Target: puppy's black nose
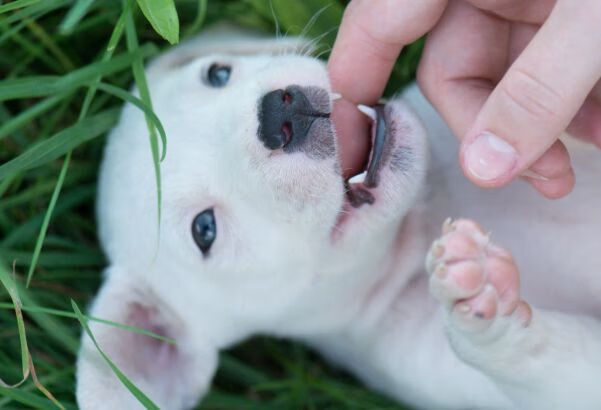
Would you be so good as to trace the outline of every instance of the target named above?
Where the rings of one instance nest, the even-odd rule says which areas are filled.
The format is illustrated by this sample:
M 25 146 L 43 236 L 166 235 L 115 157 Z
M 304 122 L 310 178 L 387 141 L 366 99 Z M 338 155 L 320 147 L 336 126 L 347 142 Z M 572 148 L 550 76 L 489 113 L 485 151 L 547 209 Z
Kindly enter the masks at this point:
M 279 89 L 269 92 L 261 98 L 258 111 L 259 121 L 258 137 L 268 149 L 274 150 L 288 146 L 292 147 L 301 145 L 306 141 L 311 125 L 316 118 L 326 117 L 330 114 L 315 111 L 310 102 L 299 86 L 290 86 L 283 90 Z

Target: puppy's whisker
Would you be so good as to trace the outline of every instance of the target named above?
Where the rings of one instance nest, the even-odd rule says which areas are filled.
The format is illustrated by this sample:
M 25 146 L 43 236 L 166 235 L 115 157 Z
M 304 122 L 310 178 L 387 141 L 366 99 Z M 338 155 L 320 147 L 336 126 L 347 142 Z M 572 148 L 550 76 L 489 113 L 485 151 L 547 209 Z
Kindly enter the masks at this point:
M 307 35 L 307 34 L 312 28 L 315 24 L 320 15 L 332 5 L 328 4 L 316 11 L 313 15 L 307 22 L 304 27 L 299 34 L 300 37 L 303 37 Z
M 330 34 L 339 27 L 335 26 L 319 35 L 308 41 L 306 45 L 304 46 L 302 56 L 310 56 L 320 48 L 319 44 L 323 38 Z M 328 46 L 325 51 L 320 52 L 320 56 L 324 52 L 329 52 L 332 48 Z
M 274 21 L 275 27 L 275 33 L 276 39 L 280 39 L 281 38 L 280 27 L 273 5 L 273 1 L 271 0 L 269 2 L 270 6 L 270 10 Z
M 328 47 L 328 48 L 319 53 L 315 56 L 313 56 L 317 59 L 321 58 L 323 55 L 328 53 L 331 52 L 332 48 L 330 47 Z

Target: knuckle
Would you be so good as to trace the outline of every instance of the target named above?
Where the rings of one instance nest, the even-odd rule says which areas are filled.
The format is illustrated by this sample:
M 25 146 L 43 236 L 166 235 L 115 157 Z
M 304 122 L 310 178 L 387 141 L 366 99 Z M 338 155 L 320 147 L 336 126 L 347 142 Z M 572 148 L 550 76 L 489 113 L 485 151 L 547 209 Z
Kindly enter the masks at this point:
M 563 103 L 565 98 L 550 85 L 542 81 L 536 76 L 524 69 L 516 68 L 511 73 L 500 85 L 500 90 L 510 103 L 522 110 L 530 117 L 534 120 L 546 120 L 553 119 L 560 116 Z

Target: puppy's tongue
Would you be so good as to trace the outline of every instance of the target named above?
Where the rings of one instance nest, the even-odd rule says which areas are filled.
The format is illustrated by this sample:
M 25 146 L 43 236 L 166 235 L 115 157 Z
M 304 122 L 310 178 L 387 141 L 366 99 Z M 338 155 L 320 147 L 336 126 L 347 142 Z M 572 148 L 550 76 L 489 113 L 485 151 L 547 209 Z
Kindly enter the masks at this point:
M 331 119 L 335 128 L 338 141 L 339 153 L 342 172 L 345 179 L 362 172 L 366 167 L 371 144 L 371 126 L 367 117 L 358 110 L 352 103 L 340 98 L 334 101 Z

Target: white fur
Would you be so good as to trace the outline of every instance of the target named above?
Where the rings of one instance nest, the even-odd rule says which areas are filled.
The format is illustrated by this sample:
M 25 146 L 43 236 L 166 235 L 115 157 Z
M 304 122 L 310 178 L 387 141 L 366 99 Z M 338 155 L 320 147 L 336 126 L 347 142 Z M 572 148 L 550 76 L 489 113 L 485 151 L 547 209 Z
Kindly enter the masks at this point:
M 409 168 L 400 173 L 384 169 L 374 205 L 356 208 L 334 241 L 331 233 L 345 197 L 336 158 L 312 159 L 302 153 L 285 154 L 268 151 L 257 138 L 257 102 L 264 93 L 293 84 L 330 89 L 324 64 L 309 57 L 285 53 L 303 46 L 303 42 L 251 38 L 229 33 L 204 36 L 159 58 L 148 70 L 154 108 L 168 134 L 167 158 L 161 165 L 163 184 L 162 223 L 157 231 L 156 190 L 145 121 L 141 111 L 128 104 L 107 145 L 100 179 L 98 209 L 101 240 L 110 262 L 104 285 L 91 308 L 91 315 L 121 322 L 131 322 L 137 303 L 149 311 L 150 318 L 133 320 L 133 325 L 148 325 L 178 341 L 176 349 L 104 324 L 90 323 L 100 345 L 133 381 L 162 408 L 190 408 L 207 390 L 216 367 L 218 350 L 258 332 L 303 339 L 325 355 L 353 371 L 370 386 L 420 408 L 460 409 L 467 408 L 592 409 L 601 407 L 601 354 L 600 295 L 601 165 L 598 151 L 575 141 L 568 143 L 579 182 L 569 198 L 553 202 L 542 199 L 521 181 L 496 191 L 479 190 L 465 180 L 456 162 L 456 140 L 414 86 L 403 97 L 426 125 L 432 150 L 428 169 L 424 128 L 400 98 L 390 103 L 400 129 L 398 140 L 410 148 Z M 423 266 L 427 248 L 447 216 L 474 218 L 492 231 L 496 241 L 511 250 L 522 273 L 522 294 L 535 308 L 531 325 L 486 342 L 455 333 L 428 292 Z M 82 409 L 140 407 L 102 360 L 85 335 L 78 363 L 77 399 Z M 219 231 L 209 258 L 203 258 L 190 235 L 193 216 L 208 208 L 214 208 Z M 232 63 L 232 78 L 225 88 L 211 88 L 201 82 L 201 73 L 213 62 Z

